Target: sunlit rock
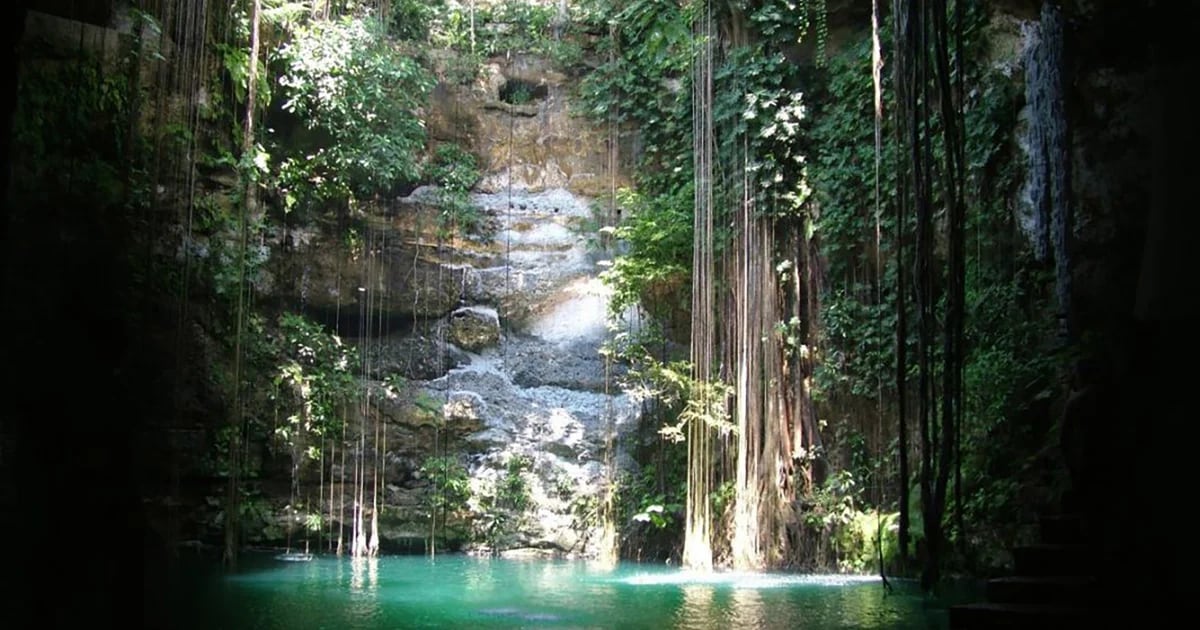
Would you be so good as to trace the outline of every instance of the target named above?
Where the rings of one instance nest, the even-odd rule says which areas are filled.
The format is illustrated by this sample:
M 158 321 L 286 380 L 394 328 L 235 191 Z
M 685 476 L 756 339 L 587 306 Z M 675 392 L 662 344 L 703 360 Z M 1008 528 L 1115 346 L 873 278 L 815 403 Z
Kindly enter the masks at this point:
M 447 401 L 442 407 L 444 417 L 450 421 L 476 421 L 481 419 L 486 410 L 486 403 L 479 394 L 469 391 L 455 391 L 450 394 Z

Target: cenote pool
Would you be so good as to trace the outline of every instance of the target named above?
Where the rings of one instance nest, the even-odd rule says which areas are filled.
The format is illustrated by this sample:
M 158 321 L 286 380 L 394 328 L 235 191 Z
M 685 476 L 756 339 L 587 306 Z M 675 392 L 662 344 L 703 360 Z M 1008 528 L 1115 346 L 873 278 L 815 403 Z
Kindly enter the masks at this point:
M 320 556 L 309 562 L 279 562 L 269 554 L 244 556 L 236 573 L 227 573 L 210 564 L 181 567 L 173 585 L 172 616 L 180 627 L 232 629 L 467 628 L 669 628 L 690 629 L 727 628 L 947 628 L 946 603 L 922 596 L 912 582 L 900 581 L 888 596 L 877 577 L 719 573 L 700 575 L 665 566 L 630 563 L 607 569 L 583 561 L 513 560 L 456 556 L 393 556 L 364 560 Z

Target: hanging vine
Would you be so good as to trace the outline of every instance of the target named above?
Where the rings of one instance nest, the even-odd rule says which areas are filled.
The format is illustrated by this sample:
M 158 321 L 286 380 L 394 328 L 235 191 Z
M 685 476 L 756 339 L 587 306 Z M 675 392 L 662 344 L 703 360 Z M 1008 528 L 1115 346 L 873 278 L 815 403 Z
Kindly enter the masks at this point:
M 954 4 L 954 28 L 949 25 L 950 6 L 943 0 L 926 3 L 895 2 L 898 110 L 911 166 L 901 195 L 916 206 L 915 294 L 916 302 L 918 389 L 918 421 L 920 433 L 920 488 L 922 521 L 926 540 L 922 561 L 922 586 L 928 590 L 939 579 L 945 537 L 943 526 L 951 470 L 955 471 L 955 511 L 961 534 L 961 443 L 964 401 L 963 389 L 965 282 L 966 169 L 963 103 L 963 26 L 965 9 L 961 1 Z M 945 207 L 947 256 L 943 263 L 934 256 L 934 206 L 939 203 Z M 907 522 L 904 518 L 901 547 L 907 547 Z M 940 367 L 934 340 L 941 335 Z M 903 387 L 903 376 L 898 376 L 897 385 Z M 903 293 L 897 305 L 904 308 Z M 901 362 L 898 372 L 906 370 Z
M 696 182 L 695 186 L 691 342 L 692 379 L 698 386 L 700 414 L 688 424 L 687 495 L 683 563 L 686 568 L 709 570 L 713 565 L 711 495 L 714 477 L 714 456 L 713 429 L 705 419 L 716 415 L 715 409 L 724 404 L 710 385 L 716 378 L 712 371 L 715 357 L 714 253 L 713 172 L 712 71 L 714 36 L 711 2 L 707 2 L 695 18 L 695 35 L 698 48 L 693 68 L 693 157 Z

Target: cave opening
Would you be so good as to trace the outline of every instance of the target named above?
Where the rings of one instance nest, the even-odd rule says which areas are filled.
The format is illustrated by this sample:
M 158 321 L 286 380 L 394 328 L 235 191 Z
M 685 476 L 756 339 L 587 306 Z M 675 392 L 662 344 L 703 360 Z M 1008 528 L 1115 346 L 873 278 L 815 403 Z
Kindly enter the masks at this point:
M 503 102 L 514 105 L 528 104 L 534 101 L 545 100 L 548 96 L 548 86 L 520 79 L 508 79 L 499 89 L 499 99 Z

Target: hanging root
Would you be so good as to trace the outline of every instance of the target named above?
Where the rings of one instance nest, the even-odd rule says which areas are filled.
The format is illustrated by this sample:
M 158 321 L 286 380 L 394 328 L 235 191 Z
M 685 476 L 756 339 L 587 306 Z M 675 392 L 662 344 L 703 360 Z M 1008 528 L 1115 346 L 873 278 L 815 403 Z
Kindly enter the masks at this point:
M 885 573 L 883 552 L 882 551 L 882 538 L 883 530 L 882 526 L 881 513 L 877 511 L 877 526 L 876 543 L 879 572 L 886 594 L 891 594 L 893 591 L 893 587 L 888 580 Z

